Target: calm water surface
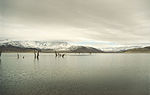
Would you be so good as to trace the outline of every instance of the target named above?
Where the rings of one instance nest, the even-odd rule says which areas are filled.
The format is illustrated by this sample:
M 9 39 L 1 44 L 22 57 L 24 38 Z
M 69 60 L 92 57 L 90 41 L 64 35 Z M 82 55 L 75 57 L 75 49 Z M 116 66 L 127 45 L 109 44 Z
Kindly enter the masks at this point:
M 21 56 L 18 60 L 16 53 L 6 53 L 1 56 L 0 63 L 0 95 L 150 95 L 150 54 L 91 54 L 93 55 L 87 54 L 69 54 L 63 58 L 55 58 L 54 54 L 42 53 L 39 60 L 35 60 L 32 53 L 21 53 L 20 55 L 25 57 L 24 60 Z

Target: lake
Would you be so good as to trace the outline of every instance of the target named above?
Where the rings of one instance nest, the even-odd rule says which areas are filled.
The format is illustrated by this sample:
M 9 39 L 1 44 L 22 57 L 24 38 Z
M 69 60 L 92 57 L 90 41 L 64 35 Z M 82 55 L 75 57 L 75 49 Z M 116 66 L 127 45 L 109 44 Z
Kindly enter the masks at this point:
M 34 59 L 33 53 L 20 53 L 21 58 L 17 59 L 17 53 L 3 53 L 0 60 L 0 95 L 150 95 L 150 54 L 139 53 L 127 54 L 116 53 L 112 53 L 104 54 L 106 53 L 96 54 L 68 54 L 63 58 L 59 57 L 55 57 L 53 53 L 41 53 L 39 60 Z M 24 55 L 24 59 L 22 58 Z

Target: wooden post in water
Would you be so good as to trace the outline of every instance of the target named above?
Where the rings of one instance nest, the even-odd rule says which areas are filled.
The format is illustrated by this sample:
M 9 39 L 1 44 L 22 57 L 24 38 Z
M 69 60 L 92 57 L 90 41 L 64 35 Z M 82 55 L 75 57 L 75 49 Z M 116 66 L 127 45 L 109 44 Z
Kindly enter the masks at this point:
M 64 55 L 66 54 L 62 54 L 62 58 L 64 58 Z
M 39 51 L 38 49 L 37 55 L 37 59 L 39 59 Z
M 0 52 L 0 56 L 1 58 L 2 51 L 1 49 Z
M 19 60 L 19 54 L 17 52 L 17 57 Z
M 2 48 L 0 48 L 0 58 L 2 54 Z
M 0 47 L 0 65 L 1 63 L 1 59 L 2 49 Z
M 36 50 L 34 50 L 34 59 L 36 59 Z
M 58 55 L 56 51 L 55 52 L 55 57 L 59 56 Z

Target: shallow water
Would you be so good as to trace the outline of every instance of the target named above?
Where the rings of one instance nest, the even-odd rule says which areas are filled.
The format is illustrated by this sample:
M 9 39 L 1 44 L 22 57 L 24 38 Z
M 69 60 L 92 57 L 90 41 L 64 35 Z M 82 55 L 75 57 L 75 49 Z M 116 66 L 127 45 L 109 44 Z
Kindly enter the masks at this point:
M 35 60 L 32 53 L 20 53 L 21 56 L 18 60 L 16 53 L 5 53 L 1 56 L 0 65 L 0 95 L 150 95 L 150 54 L 110 54 L 91 54 L 93 55 L 87 54 L 68 54 L 63 58 L 55 58 L 54 54 L 44 53 L 40 54 L 40 60 Z M 26 57 L 23 60 L 22 56 Z

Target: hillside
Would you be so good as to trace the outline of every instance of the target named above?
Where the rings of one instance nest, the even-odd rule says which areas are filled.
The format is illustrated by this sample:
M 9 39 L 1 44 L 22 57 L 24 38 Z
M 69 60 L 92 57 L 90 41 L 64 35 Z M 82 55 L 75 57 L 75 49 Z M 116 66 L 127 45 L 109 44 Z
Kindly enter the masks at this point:
M 127 53 L 150 53 L 150 47 L 145 47 L 143 48 L 138 48 L 130 49 L 123 52 Z

